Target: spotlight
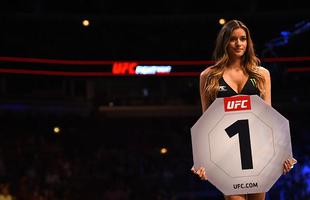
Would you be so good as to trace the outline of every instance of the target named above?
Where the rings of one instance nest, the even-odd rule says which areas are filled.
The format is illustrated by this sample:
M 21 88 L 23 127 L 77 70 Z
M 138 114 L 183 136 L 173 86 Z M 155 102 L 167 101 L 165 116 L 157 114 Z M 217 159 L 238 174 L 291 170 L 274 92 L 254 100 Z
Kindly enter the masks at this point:
M 53 128 L 53 132 L 56 134 L 60 133 L 61 130 L 59 126 L 58 128 L 57 126 Z
M 90 25 L 90 21 L 86 19 L 82 21 L 83 26 L 88 27 Z
M 219 23 L 220 25 L 224 25 L 226 22 L 227 21 L 223 18 L 221 18 L 220 20 L 219 18 Z
M 163 148 L 165 147 L 161 148 L 160 153 L 162 154 L 166 154 L 168 152 L 167 148 Z

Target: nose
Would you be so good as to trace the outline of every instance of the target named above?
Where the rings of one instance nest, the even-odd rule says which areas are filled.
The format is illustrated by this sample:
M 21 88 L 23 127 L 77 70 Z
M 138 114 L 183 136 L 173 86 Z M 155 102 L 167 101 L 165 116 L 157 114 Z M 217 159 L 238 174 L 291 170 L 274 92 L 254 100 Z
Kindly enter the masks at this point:
M 241 42 L 240 39 L 237 39 L 236 42 L 238 46 Z
M 242 40 L 238 39 L 236 41 L 236 46 L 240 46 L 241 45 L 241 41 Z

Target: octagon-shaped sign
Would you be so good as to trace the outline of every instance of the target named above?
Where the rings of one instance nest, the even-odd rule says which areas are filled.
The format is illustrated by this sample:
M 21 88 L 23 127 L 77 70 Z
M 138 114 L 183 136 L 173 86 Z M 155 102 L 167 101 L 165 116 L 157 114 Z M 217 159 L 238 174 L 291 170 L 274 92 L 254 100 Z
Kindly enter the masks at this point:
M 247 96 L 242 95 L 225 98 L 217 98 L 203 114 L 191 129 L 192 144 L 194 165 L 195 168 L 204 167 L 209 181 L 222 192 L 226 195 L 267 192 L 283 173 L 283 165 L 284 161 L 292 156 L 292 152 L 289 121 L 273 108 L 265 103 L 261 98 L 256 95 Z

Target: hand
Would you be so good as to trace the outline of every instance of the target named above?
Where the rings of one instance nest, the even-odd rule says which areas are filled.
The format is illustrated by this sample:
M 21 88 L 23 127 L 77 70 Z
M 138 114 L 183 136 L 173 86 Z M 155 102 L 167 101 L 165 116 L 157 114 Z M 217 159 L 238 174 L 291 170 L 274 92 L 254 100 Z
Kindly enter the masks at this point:
M 297 161 L 297 160 L 293 158 L 290 158 L 286 160 L 283 164 L 283 174 L 287 174 L 294 166 L 295 163 L 296 165 Z
M 193 167 L 192 166 L 191 170 L 193 173 L 199 176 L 201 180 L 207 180 L 207 177 L 205 172 L 205 168 L 203 167 L 199 167 L 201 168 L 196 169 Z

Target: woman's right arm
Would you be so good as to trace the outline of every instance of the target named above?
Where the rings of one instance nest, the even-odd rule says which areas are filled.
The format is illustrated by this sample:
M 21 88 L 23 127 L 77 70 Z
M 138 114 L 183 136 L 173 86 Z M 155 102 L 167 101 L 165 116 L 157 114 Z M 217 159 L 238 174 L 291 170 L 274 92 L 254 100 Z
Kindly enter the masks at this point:
M 201 71 L 200 78 L 200 94 L 202 110 L 203 114 L 206 111 L 210 104 L 209 99 L 207 96 L 206 88 L 206 84 L 207 78 L 210 72 L 210 68 L 205 69 L 202 73 Z
M 210 103 L 207 97 L 206 88 L 206 82 L 208 75 L 210 71 L 210 70 L 208 67 L 207 69 L 203 71 L 200 75 L 200 84 L 199 82 L 200 88 L 200 94 L 202 110 L 203 114 L 206 111 L 210 104 Z M 201 167 L 197 169 L 193 167 L 192 167 L 191 171 L 196 174 L 203 180 L 207 180 L 207 177 L 205 172 L 205 168 Z

